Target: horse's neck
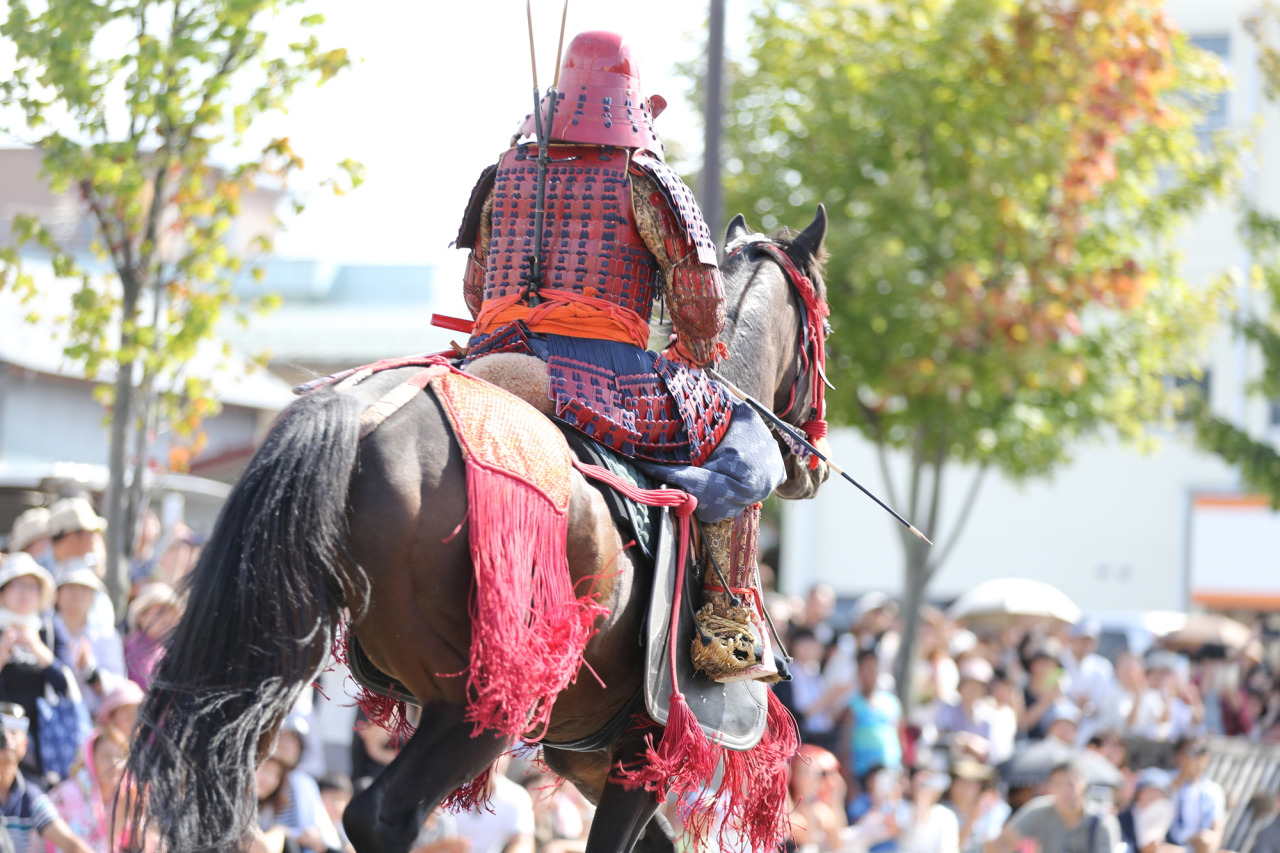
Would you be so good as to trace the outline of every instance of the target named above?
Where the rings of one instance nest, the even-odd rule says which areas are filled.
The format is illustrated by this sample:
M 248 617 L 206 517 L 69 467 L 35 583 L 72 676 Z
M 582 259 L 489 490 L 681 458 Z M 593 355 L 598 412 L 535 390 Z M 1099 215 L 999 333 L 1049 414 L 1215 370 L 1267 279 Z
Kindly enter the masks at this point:
M 729 380 L 763 404 L 773 406 L 777 397 L 784 396 L 788 373 L 795 359 L 798 342 L 798 312 L 782 273 L 772 264 L 756 267 L 755 274 L 745 282 L 739 292 L 728 294 L 729 318 L 721 338 L 728 345 L 729 357 L 718 369 Z

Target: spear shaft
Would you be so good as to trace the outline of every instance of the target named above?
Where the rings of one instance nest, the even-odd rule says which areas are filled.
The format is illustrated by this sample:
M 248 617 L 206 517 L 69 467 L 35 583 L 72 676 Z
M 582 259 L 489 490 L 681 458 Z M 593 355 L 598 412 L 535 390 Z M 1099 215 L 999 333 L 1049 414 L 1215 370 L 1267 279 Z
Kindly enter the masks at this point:
M 828 465 L 829 469 L 840 475 L 870 498 L 902 524 L 907 527 L 909 531 L 929 545 L 933 544 L 922 532 L 855 479 L 815 446 L 797 429 L 780 418 L 767 407 L 740 389 L 716 372 L 707 368 L 706 372 L 723 384 L 730 393 L 744 401 L 765 418 L 775 428 L 785 432 L 787 440 L 796 442 Z

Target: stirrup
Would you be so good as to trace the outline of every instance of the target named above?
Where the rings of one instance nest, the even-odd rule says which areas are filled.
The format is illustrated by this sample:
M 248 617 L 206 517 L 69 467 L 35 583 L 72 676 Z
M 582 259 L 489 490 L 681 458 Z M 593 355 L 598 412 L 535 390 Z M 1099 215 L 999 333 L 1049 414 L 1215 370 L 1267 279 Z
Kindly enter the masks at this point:
M 777 665 L 768 630 L 756 607 L 752 606 L 754 597 L 749 590 L 733 590 L 745 600 L 742 606 L 733 606 L 729 594 L 722 590 L 703 590 L 708 600 L 695 615 L 697 634 L 692 642 L 691 655 L 694 667 L 717 683 L 730 683 L 747 680 L 760 680 L 770 684 L 784 678 Z

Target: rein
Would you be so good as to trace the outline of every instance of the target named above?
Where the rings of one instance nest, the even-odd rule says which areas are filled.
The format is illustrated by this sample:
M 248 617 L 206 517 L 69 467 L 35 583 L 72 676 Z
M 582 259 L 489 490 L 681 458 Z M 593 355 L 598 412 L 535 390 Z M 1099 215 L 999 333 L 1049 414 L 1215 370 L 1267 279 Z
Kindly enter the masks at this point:
M 811 279 L 802 272 L 786 252 L 775 243 L 767 239 L 747 242 L 731 251 L 728 257 L 732 257 L 748 246 L 759 248 L 781 267 L 800 300 L 802 316 L 801 372 L 790 387 L 788 405 L 779 415 L 784 417 L 792 412 L 796 405 L 798 389 L 807 372 L 811 384 L 810 407 L 807 418 L 798 426 L 812 442 L 827 436 L 828 427 L 825 417 L 825 338 L 824 319 L 830 315 L 829 305 L 819 295 Z M 797 453 L 809 457 L 810 468 L 816 468 L 819 462 L 817 457 L 807 453 Z

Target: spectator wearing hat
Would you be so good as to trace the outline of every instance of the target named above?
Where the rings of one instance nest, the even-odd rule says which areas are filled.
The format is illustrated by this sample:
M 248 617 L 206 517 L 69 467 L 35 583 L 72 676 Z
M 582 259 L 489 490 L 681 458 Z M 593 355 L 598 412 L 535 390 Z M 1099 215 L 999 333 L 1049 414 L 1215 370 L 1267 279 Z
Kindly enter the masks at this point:
M 94 570 L 83 557 L 74 557 L 65 562 L 57 582 L 56 611 L 53 622 L 66 634 L 71 666 L 90 716 L 96 716 L 104 697 L 126 679 L 122 638 L 113 626 L 104 626 L 89 619 L 97 595 L 106 596 L 105 588 Z
M 88 500 L 82 497 L 70 497 L 57 502 L 50 508 L 49 531 L 52 540 L 53 556 L 58 567 L 73 557 L 84 557 L 96 554 L 98 566 L 105 566 L 105 542 L 103 536 L 107 522 L 97 514 Z
M 951 783 L 944 804 L 955 812 L 958 822 L 958 840 L 960 853 L 984 853 L 987 844 L 999 836 L 1011 810 L 996 790 L 994 769 L 989 766 L 969 758 L 961 758 L 952 762 L 950 771 Z
M 1173 809 L 1169 797 L 1170 778 L 1166 772 L 1156 767 L 1148 767 L 1138 774 L 1132 801 L 1118 816 L 1121 837 L 1127 853 L 1155 853 L 1163 844 L 1173 816 Z
M 104 576 L 106 565 L 106 553 L 103 535 L 107 521 L 97 515 L 89 501 L 81 496 L 61 500 L 51 507 L 50 530 L 53 542 L 54 564 L 50 570 L 57 578 L 70 567 L 80 567 L 82 562 L 93 569 L 100 579 Z M 114 627 L 117 618 L 108 595 L 104 592 L 96 595 L 88 618 L 90 622 L 104 629 Z
M 163 653 L 165 640 L 177 623 L 181 615 L 181 603 L 175 591 L 166 583 L 152 583 L 142 587 L 129 605 L 127 619 L 129 634 L 124 646 L 124 652 L 127 676 L 146 691 L 154 669 Z
M 1069 698 L 1082 710 L 1081 735 L 1086 741 L 1097 729 L 1096 718 L 1102 703 L 1112 690 L 1116 680 L 1114 668 L 1111 662 L 1097 653 L 1101 632 L 1100 624 L 1095 619 L 1085 618 L 1071 628 L 1069 632 L 1070 639 L 1061 659 L 1070 688 Z
M 97 725 L 101 728 L 112 728 L 127 736 L 131 735 L 135 726 L 139 708 L 144 698 L 143 690 L 134 682 L 124 678 L 119 685 L 104 697 L 96 718 Z
M 988 662 L 980 658 L 967 658 L 958 668 L 958 694 L 956 702 L 940 705 L 935 718 L 939 744 L 950 748 L 953 755 L 960 755 L 985 763 L 990 760 L 992 753 L 992 707 L 988 700 L 989 686 L 994 676 L 994 670 Z
M 67 657 L 66 635 L 51 620 L 41 616 L 52 606 L 56 592 L 51 575 L 25 552 L 8 556 L 0 566 L 0 700 L 18 704 L 23 708 L 30 723 L 30 737 L 35 744 L 40 745 L 40 719 L 36 702 L 50 689 L 61 699 L 73 699 Z M 31 750 L 26 759 L 28 768 L 36 774 L 44 773 L 39 750 Z
M 1024 707 L 1019 719 L 1019 731 L 1029 738 L 1038 740 L 1045 736 L 1044 716 L 1066 695 L 1064 680 L 1066 672 L 1062 665 L 1060 646 L 1053 639 L 1045 639 L 1031 649 L 1026 663 L 1027 671 L 1027 682 L 1024 688 Z
M 1044 733 L 1045 739 L 1053 739 L 1066 746 L 1074 747 L 1078 744 L 1079 724 L 1082 716 L 1080 710 L 1072 703 L 1064 698 L 1055 703 L 1043 716 L 1041 721 Z
M 1225 796 L 1222 787 L 1206 776 L 1209 760 L 1208 745 L 1202 737 L 1186 735 L 1175 743 L 1175 761 L 1177 765 L 1177 774 L 1168 787 L 1173 805 L 1173 816 L 1168 835 L 1169 842 L 1186 848 L 1194 853 L 1215 853 L 1220 847 L 1226 817 Z
M 44 850 L 42 839 L 65 853 L 94 853 L 91 847 L 73 833 L 53 804 L 36 783 L 25 778 L 20 768 L 30 743 L 29 727 L 31 720 L 20 705 L 9 702 L 0 702 L 0 727 L 3 739 L 0 746 L 0 819 L 17 853 L 36 853 Z
M 43 507 L 34 507 L 23 512 L 15 519 L 8 544 L 8 550 L 12 553 L 23 551 L 29 554 L 46 569 L 50 569 L 53 564 L 52 542 L 50 536 L 50 509 Z
M 1085 796 L 1087 786 L 1084 770 L 1072 760 L 1054 767 L 1049 776 L 1048 794 L 1031 799 L 1013 814 L 999 836 L 991 845 L 991 853 L 1014 853 L 1026 839 L 1034 841 L 1036 853 L 1112 853 L 1120 839 L 1119 828 L 1115 817 L 1105 812 L 1101 805 L 1089 801 Z

